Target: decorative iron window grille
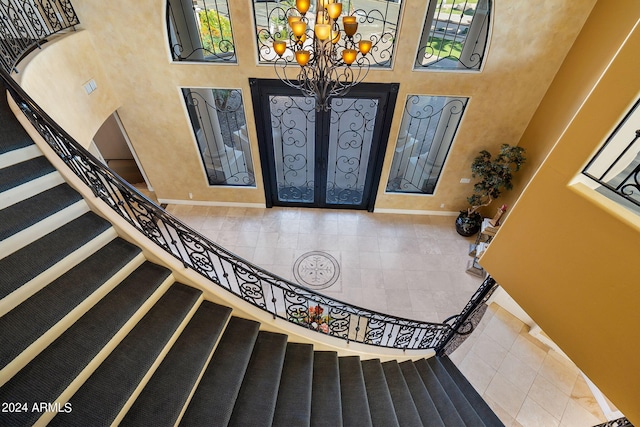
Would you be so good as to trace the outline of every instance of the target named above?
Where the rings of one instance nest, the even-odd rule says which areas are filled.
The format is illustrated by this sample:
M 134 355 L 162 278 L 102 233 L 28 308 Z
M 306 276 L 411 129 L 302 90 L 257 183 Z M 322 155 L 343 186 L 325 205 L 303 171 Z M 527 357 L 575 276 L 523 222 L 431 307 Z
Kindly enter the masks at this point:
M 255 180 L 241 91 L 237 89 L 193 89 L 183 89 L 183 94 L 209 184 L 216 185 L 248 186 L 255 187 Z
M 79 21 L 71 2 L 67 0 L 0 0 L 0 67 L 9 72 L 14 69 L 18 61 L 27 53 L 44 42 L 46 37 L 78 25 Z
M 411 95 L 407 99 L 386 190 L 388 192 L 433 194 L 445 161 L 469 98 L 459 97 L 450 97 Z
M 640 213 L 640 99 L 638 99 L 620 123 L 608 138 L 604 145 L 584 169 L 582 173 L 596 182 L 600 185 L 596 190 L 611 199 Z
M 354 38 L 356 43 L 361 39 L 368 39 L 372 41 L 372 47 L 368 57 L 372 67 L 390 68 L 392 63 L 402 5 L 400 1 L 386 0 L 343 0 L 342 14 L 357 16 L 358 32 Z M 272 46 L 274 40 L 284 40 L 293 44 L 293 36 L 289 32 L 287 24 L 287 18 L 294 10 L 295 0 L 284 0 L 273 2 L 267 2 L 259 0 L 253 0 L 254 14 L 258 48 L 258 59 L 260 63 L 273 63 L 278 57 Z M 314 26 L 316 13 L 314 1 L 307 14 L 310 28 Z M 305 43 L 309 44 L 313 41 L 309 38 Z M 293 55 L 286 60 L 293 61 Z
M 227 0 L 167 0 L 167 23 L 170 49 L 173 61 L 218 62 L 237 62 L 230 16 Z
M 427 12 L 414 69 L 469 70 L 479 71 L 485 55 L 488 41 L 491 7 L 491 0 L 431 0 Z

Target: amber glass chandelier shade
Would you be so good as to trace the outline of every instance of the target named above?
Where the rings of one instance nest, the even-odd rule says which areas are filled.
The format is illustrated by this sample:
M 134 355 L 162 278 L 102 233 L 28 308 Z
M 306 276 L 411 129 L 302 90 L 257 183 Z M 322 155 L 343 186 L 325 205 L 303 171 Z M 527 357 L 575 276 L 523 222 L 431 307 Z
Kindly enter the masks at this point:
M 288 22 L 290 27 L 293 27 L 293 23 L 295 22 L 299 22 L 301 19 L 301 17 L 299 16 L 289 16 L 288 18 Z
M 316 36 L 319 40 L 324 41 L 330 38 L 331 34 L 331 26 L 327 24 L 316 24 L 314 30 Z
M 281 41 L 274 41 L 273 44 L 274 51 L 280 56 L 282 56 L 286 50 L 286 43 L 287 42 L 279 40 Z
M 351 65 L 355 60 L 357 55 L 357 51 L 353 49 L 344 49 L 342 53 L 343 60 L 347 65 Z
M 345 33 L 348 37 L 351 37 L 357 32 L 358 24 L 356 21 L 356 17 L 354 16 L 344 16 L 343 19 L 343 25 Z
M 306 50 L 297 50 L 295 54 L 296 60 L 301 67 L 303 67 L 308 63 L 310 56 L 310 52 Z
M 305 34 L 307 27 L 306 23 L 302 21 L 295 21 L 291 26 L 294 36 L 300 38 L 304 34 Z
M 304 15 L 309 9 L 310 7 L 310 0 L 296 0 L 296 8 L 300 13 Z
M 340 40 L 340 31 L 332 31 L 332 43 L 335 44 Z
M 342 3 L 329 3 L 326 8 L 328 15 L 332 18 L 330 19 L 336 20 L 340 15 L 342 11 Z
M 372 42 L 369 40 L 361 40 L 359 43 L 358 47 L 360 52 L 363 54 L 361 55 L 365 55 L 370 52 L 372 46 Z

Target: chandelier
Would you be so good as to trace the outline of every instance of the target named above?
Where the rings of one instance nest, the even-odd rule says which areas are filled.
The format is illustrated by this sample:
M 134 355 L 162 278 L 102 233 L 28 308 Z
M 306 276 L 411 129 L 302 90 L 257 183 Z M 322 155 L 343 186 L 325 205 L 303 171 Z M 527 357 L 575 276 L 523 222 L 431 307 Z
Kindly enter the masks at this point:
M 338 21 L 342 13 L 342 4 L 333 0 L 317 0 L 315 16 L 307 17 L 311 0 L 296 0 L 296 8 L 290 8 L 286 14 L 289 27 L 291 31 L 287 31 L 286 40 L 275 40 L 272 47 L 278 56 L 274 65 L 278 78 L 289 86 L 300 90 L 304 96 L 316 98 L 316 110 L 329 111 L 331 98 L 346 95 L 351 88 L 362 81 L 368 73 L 369 61 L 366 56 L 373 44 L 370 40 L 362 40 L 361 36 L 356 34 L 358 26 L 355 16 L 346 15 L 342 17 L 343 31 L 339 26 Z M 294 59 L 299 67 L 295 67 Z M 293 66 L 297 71 L 292 71 Z

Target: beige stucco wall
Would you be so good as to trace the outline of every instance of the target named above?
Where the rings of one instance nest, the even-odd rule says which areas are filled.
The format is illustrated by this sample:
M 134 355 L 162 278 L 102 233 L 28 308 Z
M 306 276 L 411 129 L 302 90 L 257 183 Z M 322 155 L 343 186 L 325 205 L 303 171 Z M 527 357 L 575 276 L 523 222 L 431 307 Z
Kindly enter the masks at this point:
M 458 183 L 461 177 L 469 177 L 469 162 L 480 149 L 497 147 L 502 143 L 517 143 L 596 0 L 568 2 L 557 0 L 526 2 L 518 0 L 497 1 L 493 17 L 490 49 L 482 73 L 463 73 L 412 71 L 412 65 L 426 10 L 426 1 L 408 0 L 404 7 L 393 70 L 372 70 L 366 80 L 373 82 L 401 82 L 400 90 L 376 205 L 376 209 L 401 209 L 454 211 L 463 207 L 471 185 Z M 264 200 L 255 125 L 249 120 L 249 129 L 257 180 L 256 189 L 211 187 L 207 183 L 180 93 L 179 87 L 240 88 L 243 92 L 247 117 L 253 117 L 248 78 L 275 78 L 273 67 L 257 65 L 255 41 L 252 31 L 241 30 L 243 22 L 251 29 L 253 19 L 250 0 L 231 0 L 230 7 L 238 60 L 238 65 L 175 63 L 170 62 L 166 33 L 164 1 L 144 0 L 133 2 L 122 0 L 103 2 L 77 0 L 73 2 L 84 31 L 70 37 L 89 37 L 95 49 L 94 55 L 84 55 L 95 65 L 78 64 L 74 84 L 85 79 L 108 76 L 108 83 L 98 82 L 99 87 L 111 87 L 110 98 L 103 103 L 104 110 L 90 119 L 79 113 L 89 102 L 79 96 L 71 101 L 70 112 L 53 105 L 52 110 L 60 110 L 61 121 L 72 129 L 79 128 L 78 137 L 83 141 L 102 124 L 101 117 L 116 107 L 150 182 L 160 199 L 188 200 L 191 192 L 194 201 L 233 202 L 263 204 Z M 405 99 L 410 94 L 469 96 L 471 100 L 434 196 L 383 194 Z M 33 73 L 33 82 L 56 79 L 72 70 L 43 68 L 45 73 Z M 41 62 L 55 61 L 51 55 Z M 38 91 L 50 89 L 39 87 Z
M 12 74 L 14 78 L 29 95 L 59 124 L 75 139 L 87 148 L 101 125 L 120 105 L 117 93 L 113 89 L 101 62 L 98 58 L 99 52 L 93 44 L 93 36 L 87 31 L 78 31 L 52 37 L 50 42 L 43 45 L 41 49 L 35 50 L 18 65 L 19 72 Z M 83 86 L 91 79 L 95 81 L 97 89 L 89 95 Z
M 566 62 L 521 141 L 525 147 L 537 140 L 545 141 L 552 149 L 518 201 L 482 259 L 481 264 L 551 338 L 632 422 L 640 423 L 640 373 L 637 356 L 640 351 L 639 313 L 640 299 L 638 271 L 640 228 L 640 218 L 582 184 L 574 184 L 574 179 L 640 96 L 640 58 L 640 3 L 634 0 L 599 2 Z M 621 40 L 617 45 L 605 45 L 601 39 L 605 27 L 608 41 Z M 592 62 L 594 54 L 603 62 L 596 66 Z M 569 114 L 562 123 L 555 118 Z M 576 86 L 575 80 L 584 82 L 583 86 Z M 603 22 L 616 22 L 615 28 Z

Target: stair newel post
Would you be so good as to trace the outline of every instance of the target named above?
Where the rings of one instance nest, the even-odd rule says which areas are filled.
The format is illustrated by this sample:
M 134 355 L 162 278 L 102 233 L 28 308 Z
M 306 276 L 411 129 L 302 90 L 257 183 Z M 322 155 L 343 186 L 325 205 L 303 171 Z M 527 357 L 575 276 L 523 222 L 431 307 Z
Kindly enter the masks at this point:
M 444 337 L 434 349 L 439 357 L 446 354 L 446 347 L 456 335 L 467 335 L 473 332 L 474 327 L 470 322 L 470 318 L 491 295 L 498 285 L 492 277 L 488 276 L 467 304 L 460 314 L 451 316 L 442 323 L 447 327 L 447 331 Z M 463 332 L 461 330 L 465 324 L 469 324 L 470 330 Z

